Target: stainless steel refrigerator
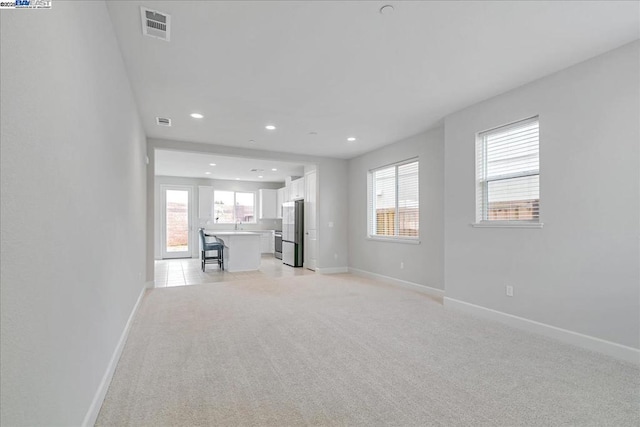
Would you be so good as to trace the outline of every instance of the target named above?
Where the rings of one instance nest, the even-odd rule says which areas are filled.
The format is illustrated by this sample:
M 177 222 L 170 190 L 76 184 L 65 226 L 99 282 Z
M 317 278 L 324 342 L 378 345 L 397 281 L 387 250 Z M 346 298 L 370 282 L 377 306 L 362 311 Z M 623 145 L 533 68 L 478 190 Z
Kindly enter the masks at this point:
M 304 226 L 303 222 L 304 214 L 304 202 L 301 200 L 291 202 L 287 202 L 283 203 L 282 234 L 282 255 L 283 263 L 295 267 L 303 267 L 303 244 Z

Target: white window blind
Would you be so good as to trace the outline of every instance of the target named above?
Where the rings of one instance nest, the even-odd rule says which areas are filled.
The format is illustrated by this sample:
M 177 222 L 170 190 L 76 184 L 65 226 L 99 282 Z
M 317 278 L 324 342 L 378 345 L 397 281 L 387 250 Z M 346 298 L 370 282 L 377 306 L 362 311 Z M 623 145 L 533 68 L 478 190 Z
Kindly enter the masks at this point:
M 539 122 L 537 117 L 504 126 L 478 134 L 476 146 L 476 222 L 491 221 L 516 221 L 539 222 Z
M 251 192 L 239 192 L 214 190 L 214 218 L 216 223 L 225 224 L 231 224 L 239 221 L 245 223 L 256 223 L 255 210 L 255 193 Z
M 413 159 L 403 162 L 369 171 L 368 224 L 369 236 L 385 237 L 418 238 L 419 234 L 419 189 L 418 185 L 419 169 L 419 162 Z

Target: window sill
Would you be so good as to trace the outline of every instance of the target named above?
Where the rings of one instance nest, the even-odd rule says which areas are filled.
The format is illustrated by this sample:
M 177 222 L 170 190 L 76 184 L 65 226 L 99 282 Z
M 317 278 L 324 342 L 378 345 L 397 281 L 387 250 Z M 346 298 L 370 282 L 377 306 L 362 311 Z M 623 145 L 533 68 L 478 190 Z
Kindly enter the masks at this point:
M 475 228 L 527 228 L 538 229 L 543 228 L 543 223 L 539 222 L 522 222 L 512 221 L 508 222 L 494 221 L 485 221 L 487 222 L 473 223 L 470 225 Z
M 416 239 L 400 238 L 394 237 L 383 237 L 373 236 L 369 236 L 366 238 L 367 240 L 394 243 L 411 244 L 418 245 L 420 244 L 420 240 Z

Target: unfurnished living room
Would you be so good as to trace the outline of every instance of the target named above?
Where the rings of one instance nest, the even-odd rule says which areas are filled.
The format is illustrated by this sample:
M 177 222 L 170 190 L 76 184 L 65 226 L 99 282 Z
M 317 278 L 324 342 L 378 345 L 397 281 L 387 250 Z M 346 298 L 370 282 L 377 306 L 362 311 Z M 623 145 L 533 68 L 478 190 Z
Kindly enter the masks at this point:
M 10 426 L 640 426 L 640 1 L 108 1 L 18 0 L 0 2 L 0 257 L 0 425 Z

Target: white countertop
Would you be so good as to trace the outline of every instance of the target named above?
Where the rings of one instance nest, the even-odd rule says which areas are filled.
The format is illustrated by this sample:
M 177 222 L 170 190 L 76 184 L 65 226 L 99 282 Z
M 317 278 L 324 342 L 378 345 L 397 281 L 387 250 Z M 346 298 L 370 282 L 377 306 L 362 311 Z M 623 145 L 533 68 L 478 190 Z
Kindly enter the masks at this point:
M 205 234 L 207 235 L 222 236 L 258 236 L 259 234 L 258 232 L 244 231 L 217 231 L 205 230 Z

